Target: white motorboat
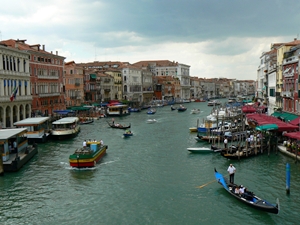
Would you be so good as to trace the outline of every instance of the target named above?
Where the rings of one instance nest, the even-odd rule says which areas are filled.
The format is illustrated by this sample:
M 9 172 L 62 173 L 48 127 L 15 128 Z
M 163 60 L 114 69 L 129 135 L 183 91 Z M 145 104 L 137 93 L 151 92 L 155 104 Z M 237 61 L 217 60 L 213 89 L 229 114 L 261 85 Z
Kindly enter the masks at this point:
M 155 123 L 158 121 L 155 119 L 148 119 L 146 122 L 150 124 Z
M 200 147 L 198 148 L 187 148 L 188 151 L 192 153 L 208 153 L 213 152 L 215 151 L 210 148 L 204 147 Z

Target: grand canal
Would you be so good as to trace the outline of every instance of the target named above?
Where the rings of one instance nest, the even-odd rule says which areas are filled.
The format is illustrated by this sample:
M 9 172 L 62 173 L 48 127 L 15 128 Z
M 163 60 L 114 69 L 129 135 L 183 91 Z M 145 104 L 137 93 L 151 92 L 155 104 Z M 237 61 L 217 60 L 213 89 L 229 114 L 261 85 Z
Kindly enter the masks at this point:
M 186 147 L 199 147 L 204 145 L 193 140 L 196 134 L 189 132 L 189 127 L 195 126 L 198 118 L 203 119 L 212 109 L 205 103 L 186 103 L 188 110 L 184 112 L 171 111 L 169 105 L 158 109 L 156 115 L 147 115 L 145 111 L 134 113 L 126 117 L 114 119 L 125 124 L 130 123 L 134 136 L 126 139 L 122 138 L 122 130 L 109 128 L 106 121 L 111 119 L 100 119 L 89 125 L 82 125 L 79 136 L 71 140 L 58 142 L 50 141 L 44 144 L 39 144 L 39 153 L 17 173 L 6 173 L 0 180 L 1 203 L 0 208 L 0 224 L 83 224 L 87 225 L 102 224 L 212 224 L 298 224 L 300 219 L 300 164 L 280 153 L 271 152 L 270 156 L 264 155 L 239 161 L 230 161 L 222 157 L 217 153 L 207 154 L 192 154 L 187 151 Z M 279 198 L 281 210 L 278 215 L 265 213 L 249 207 L 233 198 L 214 180 L 214 166 L 222 173 L 226 174 L 227 167 L 232 162 L 237 169 L 235 181 L 247 187 L 258 195 L 273 203 Z M 103 139 L 108 146 L 107 154 L 95 168 L 87 170 L 71 169 L 68 163 L 68 157 L 74 150 L 82 145 L 82 140 L 89 139 Z M 291 193 L 287 196 L 285 188 L 285 168 L 287 162 L 291 164 Z M 191 108 L 200 108 L 203 112 L 199 114 L 190 114 Z M 154 124 L 146 124 L 147 118 L 155 118 L 158 122 Z M 210 183 L 201 189 L 196 187 Z

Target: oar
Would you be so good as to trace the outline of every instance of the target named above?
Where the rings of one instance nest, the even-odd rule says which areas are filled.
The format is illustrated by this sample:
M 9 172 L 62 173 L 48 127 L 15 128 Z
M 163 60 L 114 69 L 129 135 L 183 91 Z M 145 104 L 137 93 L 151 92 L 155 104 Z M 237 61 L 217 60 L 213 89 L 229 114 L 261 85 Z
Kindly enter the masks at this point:
M 207 183 L 197 187 L 198 188 L 202 188 L 208 185 L 209 184 L 213 183 L 214 182 L 218 180 L 215 179 Z
M 213 180 L 207 183 L 197 187 L 198 188 L 202 188 L 208 185 L 209 184 L 213 183 L 214 182 L 218 180 L 215 180 L 217 179 Z M 226 177 L 229 176 L 228 174 Z

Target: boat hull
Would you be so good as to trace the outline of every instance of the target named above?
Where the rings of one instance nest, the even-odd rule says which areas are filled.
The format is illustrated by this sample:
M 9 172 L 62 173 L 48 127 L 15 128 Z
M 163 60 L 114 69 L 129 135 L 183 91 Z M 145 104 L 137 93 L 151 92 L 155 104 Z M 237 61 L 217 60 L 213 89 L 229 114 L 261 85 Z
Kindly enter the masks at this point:
M 215 151 L 211 150 L 213 149 L 202 147 L 198 148 L 187 148 L 188 151 L 192 153 L 211 153 Z
M 250 206 L 261 211 L 264 211 L 270 213 L 278 214 L 279 212 L 279 205 L 277 204 L 275 205 L 268 202 L 258 197 L 251 192 L 250 193 L 249 191 L 247 195 L 243 195 L 235 194 L 234 192 L 234 188 L 239 185 L 233 184 L 229 184 L 228 179 L 224 178 L 222 174 L 218 173 L 215 168 L 215 177 L 218 183 L 222 185 L 225 190 L 232 196 Z
M 95 167 L 97 163 L 106 153 L 106 151 L 108 147 L 107 145 L 103 145 L 103 146 L 92 154 L 76 154 L 76 152 L 69 157 L 69 162 L 71 167 L 83 168 L 88 167 Z

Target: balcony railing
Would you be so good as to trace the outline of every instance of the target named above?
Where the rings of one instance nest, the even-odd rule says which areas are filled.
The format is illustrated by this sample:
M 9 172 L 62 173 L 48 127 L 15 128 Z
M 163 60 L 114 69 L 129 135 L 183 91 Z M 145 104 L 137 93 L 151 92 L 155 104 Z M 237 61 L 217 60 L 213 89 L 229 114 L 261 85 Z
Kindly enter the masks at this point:
M 31 95 L 29 96 L 15 96 L 17 97 L 13 100 L 16 101 L 32 101 L 32 97 Z M 10 100 L 10 96 L 1 96 L 0 98 L 0 102 L 11 102 Z
M 52 93 L 39 93 L 38 96 L 41 97 L 45 97 L 56 96 L 60 96 L 60 93 L 58 92 L 54 92 Z
M 38 75 L 38 78 L 41 79 L 50 79 L 55 80 L 59 79 L 59 76 L 57 75 L 53 76 L 45 75 Z

